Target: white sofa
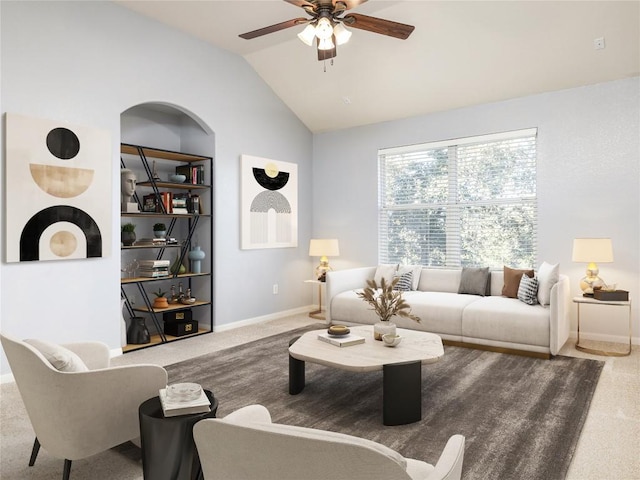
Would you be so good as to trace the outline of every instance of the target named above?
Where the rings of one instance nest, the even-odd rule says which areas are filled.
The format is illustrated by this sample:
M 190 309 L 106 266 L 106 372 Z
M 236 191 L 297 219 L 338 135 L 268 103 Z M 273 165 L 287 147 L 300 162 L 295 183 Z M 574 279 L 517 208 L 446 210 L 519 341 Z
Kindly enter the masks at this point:
M 559 280 L 551 288 L 549 305 L 529 305 L 517 299 L 502 296 L 504 277 L 502 271 L 490 271 L 490 296 L 458 294 L 462 270 L 421 268 L 417 290 L 403 292 L 403 296 L 412 308 L 412 313 L 421 318 L 420 323 L 396 316 L 391 319 L 398 327 L 427 331 L 440 335 L 445 344 L 467 346 L 490 350 L 518 353 L 547 358 L 558 353 L 568 338 L 570 325 L 569 315 L 570 301 L 569 281 L 567 275 L 559 275 Z M 356 292 L 366 286 L 366 280 L 373 279 L 377 266 L 327 272 L 327 324 L 351 323 L 364 324 L 375 324 L 378 319 L 367 303 L 357 296 Z
M 453 435 L 448 441 L 436 464 L 432 465 L 420 460 L 406 458 L 384 445 L 365 439 L 336 432 L 272 423 L 269 411 L 263 405 L 249 405 L 233 412 L 222 419 L 205 419 L 194 424 L 193 433 L 205 480 L 426 480 L 460 480 L 463 466 L 465 438 L 461 435 Z

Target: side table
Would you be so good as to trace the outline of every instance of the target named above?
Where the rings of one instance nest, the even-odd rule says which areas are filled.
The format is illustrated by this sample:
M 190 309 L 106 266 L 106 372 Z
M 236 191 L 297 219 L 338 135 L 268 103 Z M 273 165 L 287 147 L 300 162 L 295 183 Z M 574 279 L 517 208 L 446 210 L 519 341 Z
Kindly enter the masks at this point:
M 599 300 L 589 297 L 574 297 L 573 302 L 577 304 L 577 340 L 575 346 L 577 350 L 598 355 L 611 356 L 626 356 L 630 355 L 632 347 L 632 334 L 631 311 L 631 301 L 607 301 Z M 590 348 L 580 345 L 580 314 L 581 306 L 586 304 L 593 305 L 603 305 L 619 307 L 628 307 L 629 337 L 629 347 L 627 352 L 613 352 Z
M 318 286 L 318 309 L 313 311 L 309 313 L 309 317 L 320 320 L 326 320 L 326 318 L 322 311 L 322 288 L 326 283 L 318 280 L 305 280 L 304 283 L 317 284 Z
M 199 480 L 204 478 L 193 437 L 192 429 L 194 424 L 203 418 L 215 418 L 218 406 L 218 402 L 210 390 L 204 390 L 211 403 L 211 412 L 164 417 L 159 397 L 154 397 L 142 403 L 139 408 L 139 416 L 141 441 L 143 472 L 145 480 Z

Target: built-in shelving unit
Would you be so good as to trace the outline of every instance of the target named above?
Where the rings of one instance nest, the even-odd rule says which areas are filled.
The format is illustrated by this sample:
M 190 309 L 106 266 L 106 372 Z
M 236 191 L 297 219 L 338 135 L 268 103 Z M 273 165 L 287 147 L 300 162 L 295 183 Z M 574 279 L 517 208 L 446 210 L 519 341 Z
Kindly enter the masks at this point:
M 168 276 L 150 278 L 137 275 L 132 277 L 124 275 L 121 279 L 121 294 L 130 317 L 145 315 L 147 325 L 152 332 L 150 342 L 143 344 L 128 344 L 123 347 L 123 353 L 206 333 L 213 332 L 213 298 L 212 259 L 213 167 L 211 157 L 123 143 L 121 147 L 121 167 L 133 170 L 138 178 L 134 199 L 138 206 L 138 212 L 121 212 L 122 223 L 136 223 L 136 235 L 139 241 L 142 236 L 152 237 L 151 225 L 161 219 L 168 221 L 167 238 L 177 238 L 178 244 L 151 245 L 147 243 L 121 247 L 121 259 L 123 267 L 132 260 L 170 260 L 172 265 L 183 264 L 186 270 L 183 274 L 172 270 Z M 192 308 L 193 319 L 198 321 L 197 332 L 178 337 L 164 333 L 163 314 Z M 195 293 L 195 302 L 191 304 L 174 303 L 167 308 L 154 308 L 151 291 L 160 289 L 169 292 L 171 287 L 179 284 Z M 175 192 L 199 196 L 198 209 L 189 208 L 189 213 L 172 213 L 171 206 L 163 202 L 162 194 Z M 202 178 L 197 178 L 197 183 L 179 183 L 163 179 L 176 172 L 176 165 L 196 166 L 202 169 Z M 197 244 L 206 254 L 200 273 L 191 272 L 187 253 Z M 160 211 L 148 212 L 143 208 L 145 196 L 154 196 Z M 147 230 L 149 235 L 141 235 L 142 228 Z

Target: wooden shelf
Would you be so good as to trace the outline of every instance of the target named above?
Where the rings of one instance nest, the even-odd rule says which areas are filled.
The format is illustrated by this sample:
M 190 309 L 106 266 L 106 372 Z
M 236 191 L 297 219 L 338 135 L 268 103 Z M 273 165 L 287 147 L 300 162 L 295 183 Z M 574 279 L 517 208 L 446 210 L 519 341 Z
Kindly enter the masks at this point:
M 123 278 L 121 280 L 121 284 L 125 284 L 142 283 L 150 282 L 162 280 L 171 280 L 188 278 L 212 275 L 208 272 L 204 273 L 188 273 L 180 274 L 176 276 L 171 275 L 162 277 L 151 278 L 145 277 Z
M 201 217 L 208 218 L 212 215 L 204 214 L 181 214 L 169 213 L 147 212 L 120 212 L 121 217 L 136 217 L 159 218 L 166 218 L 170 217 L 181 218 L 188 218 Z
M 155 148 L 154 148 L 121 143 L 121 153 L 139 156 L 139 149 L 141 149 L 145 157 L 184 162 L 193 162 L 212 161 L 211 157 L 204 156 Z
M 183 304 L 173 304 L 166 308 L 152 309 L 153 313 L 161 313 L 179 310 L 183 310 L 189 308 L 197 306 L 210 305 L 212 302 L 202 301 L 196 301 L 195 303 L 187 305 Z M 145 306 L 140 307 L 133 307 L 132 310 L 136 312 L 145 312 L 147 313 L 151 311 Z
M 135 249 L 164 248 L 175 248 L 180 247 L 180 248 L 184 245 L 180 244 L 171 244 L 151 245 L 153 244 L 136 245 L 135 244 L 131 246 L 121 246 L 121 250 Z
M 195 184 L 183 183 L 160 181 L 156 181 L 155 184 L 158 188 L 167 188 L 189 190 L 195 190 L 199 189 L 201 190 L 210 188 L 210 185 L 200 184 Z M 149 181 L 143 181 L 141 182 L 137 182 L 136 186 L 141 186 L 152 187 L 153 183 Z
M 161 338 L 159 334 L 152 334 L 150 340 L 150 342 L 146 344 L 128 344 L 122 348 L 123 353 L 129 352 L 158 345 L 163 343 Z M 200 335 L 210 333 L 213 331 L 204 329 L 199 329 L 196 333 L 185 335 L 177 337 L 169 335 L 165 335 L 167 342 L 175 341 Z

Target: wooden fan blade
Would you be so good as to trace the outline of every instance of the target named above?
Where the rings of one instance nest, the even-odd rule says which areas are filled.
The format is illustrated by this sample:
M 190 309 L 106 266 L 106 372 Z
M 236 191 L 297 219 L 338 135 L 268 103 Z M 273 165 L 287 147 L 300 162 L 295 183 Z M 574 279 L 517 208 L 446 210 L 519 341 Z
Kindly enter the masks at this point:
M 407 39 L 415 28 L 414 26 L 360 14 L 350 13 L 344 17 L 343 22 L 349 27 L 368 31 L 401 39 Z
M 238 35 L 242 38 L 249 40 L 257 37 L 272 33 L 288 28 L 295 26 L 305 24 L 310 20 L 301 17 L 294 19 L 290 20 L 259 29 L 249 32 Z

